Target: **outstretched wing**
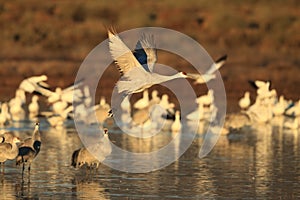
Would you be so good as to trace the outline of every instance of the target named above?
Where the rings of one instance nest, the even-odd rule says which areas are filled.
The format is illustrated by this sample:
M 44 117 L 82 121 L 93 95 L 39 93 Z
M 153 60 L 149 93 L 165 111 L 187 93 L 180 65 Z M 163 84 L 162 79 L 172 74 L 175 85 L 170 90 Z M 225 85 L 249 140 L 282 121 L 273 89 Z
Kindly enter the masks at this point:
M 199 73 L 186 73 L 187 77 L 192 79 L 196 80 L 202 77 L 201 76 Z
M 109 44 L 110 52 L 112 56 L 112 57 L 117 65 L 121 75 L 122 76 L 133 68 L 141 66 L 141 65 L 139 62 L 128 47 L 127 47 L 117 35 L 109 30 L 108 29 Z
M 137 43 L 136 47 L 133 54 L 146 71 L 150 72 L 154 71 L 153 70 L 154 65 L 157 60 L 157 54 L 155 46 L 154 39 L 153 35 L 147 35 L 143 34 L 141 38 Z
M 212 74 L 216 71 L 223 66 L 226 61 L 227 57 L 227 55 L 225 55 L 221 57 L 214 62 L 206 73 L 207 74 Z

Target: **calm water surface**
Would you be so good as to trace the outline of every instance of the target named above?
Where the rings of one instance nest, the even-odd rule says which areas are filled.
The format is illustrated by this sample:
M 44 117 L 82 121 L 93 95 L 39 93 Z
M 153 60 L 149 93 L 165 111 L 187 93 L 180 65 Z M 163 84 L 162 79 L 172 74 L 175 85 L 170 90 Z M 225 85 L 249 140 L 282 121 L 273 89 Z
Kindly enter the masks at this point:
M 14 161 L 7 162 L 4 175 L 0 175 L 0 199 L 193 199 L 236 199 L 247 198 L 264 199 L 268 198 L 275 199 L 295 199 L 300 198 L 300 160 L 299 149 L 300 143 L 297 131 L 284 130 L 270 125 L 257 125 L 254 131 L 230 136 L 221 136 L 217 144 L 209 155 L 202 160 L 197 157 L 203 139 L 203 135 L 197 135 L 189 149 L 177 161 L 165 168 L 154 172 L 139 174 L 133 174 L 117 171 L 102 164 L 97 172 L 87 173 L 85 169 L 76 170 L 70 166 L 72 152 L 81 146 L 81 142 L 74 127 L 72 124 L 61 130 L 50 129 L 47 124 L 41 122 L 42 147 L 39 155 L 33 163 L 30 177 L 26 171 L 23 178 L 20 167 L 16 167 Z M 121 132 L 115 131 L 110 134 L 110 139 L 117 144 L 133 151 L 142 151 L 147 145 L 140 145 L 135 139 L 125 138 Z M 31 123 L 22 123 L 16 127 L 9 129 L 22 138 L 28 137 L 32 133 Z M 189 137 L 189 133 L 182 133 L 182 137 Z M 164 142 L 157 141 L 158 146 Z

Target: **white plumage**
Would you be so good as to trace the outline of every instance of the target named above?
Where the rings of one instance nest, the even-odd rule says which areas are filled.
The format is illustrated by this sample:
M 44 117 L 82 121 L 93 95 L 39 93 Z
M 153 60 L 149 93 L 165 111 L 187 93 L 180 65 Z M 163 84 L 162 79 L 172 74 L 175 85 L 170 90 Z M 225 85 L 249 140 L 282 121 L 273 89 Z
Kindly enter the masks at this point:
M 152 86 L 153 85 L 162 83 L 171 80 L 179 78 L 186 78 L 187 76 L 182 72 L 177 73 L 171 76 L 166 76 L 155 73 L 152 72 L 153 66 L 156 59 L 156 51 L 152 42 L 148 37 L 142 37 L 138 43 L 135 52 L 139 52 L 134 54 L 122 41 L 115 33 L 108 31 L 109 43 L 110 52 L 118 67 L 121 74 L 121 79 L 117 82 L 116 86 L 119 93 L 125 92 L 127 94 L 137 93 L 142 91 Z M 142 53 L 143 51 L 139 51 L 143 47 L 145 53 Z M 151 61 L 151 63 L 148 62 Z
M 217 61 L 213 63 L 210 67 L 205 73 L 200 75 L 201 74 L 195 73 L 187 73 L 188 78 L 195 79 L 194 84 L 201 84 L 206 83 L 211 80 L 215 78 L 217 76 L 214 73 L 223 66 L 227 58 L 227 55 L 223 55 L 225 56 L 220 57 Z
M 247 92 L 245 92 L 243 97 L 239 100 L 239 106 L 242 110 L 246 110 L 250 105 L 251 103 L 250 98 L 250 94 L 247 90 Z

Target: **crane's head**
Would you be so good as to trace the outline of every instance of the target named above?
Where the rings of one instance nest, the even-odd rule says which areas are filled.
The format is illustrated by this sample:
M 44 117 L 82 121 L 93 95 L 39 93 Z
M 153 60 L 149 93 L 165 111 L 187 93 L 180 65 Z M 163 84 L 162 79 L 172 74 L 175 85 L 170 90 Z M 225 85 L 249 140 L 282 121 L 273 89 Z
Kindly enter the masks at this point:
M 180 74 L 183 78 L 187 78 L 188 77 L 186 72 L 180 72 Z
M 35 124 L 34 132 L 35 130 L 35 132 L 39 130 L 39 125 L 41 124 L 37 121 Z
M 105 128 L 102 130 L 104 131 L 104 135 L 108 135 L 108 130 L 109 129 Z

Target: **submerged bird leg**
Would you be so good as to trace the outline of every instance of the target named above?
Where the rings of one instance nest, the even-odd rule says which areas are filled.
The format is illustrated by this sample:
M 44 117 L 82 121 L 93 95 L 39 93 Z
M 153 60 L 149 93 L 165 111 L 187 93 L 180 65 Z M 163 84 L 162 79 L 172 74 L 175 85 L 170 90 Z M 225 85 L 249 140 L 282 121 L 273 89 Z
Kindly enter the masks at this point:
M 4 163 L 0 162 L 2 174 L 4 174 Z
M 23 162 L 22 170 L 22 174 L 24 172 L 25 168 L 25 163 Z
M 29 163 L 28 169 L 28 173 L 30 176 L 31 164 L 32 163 Z
M 23 177 L 24 179 L 24 174 L 25 164 L 23 162 L 22 171 L 22 179 L 24 182 Z

